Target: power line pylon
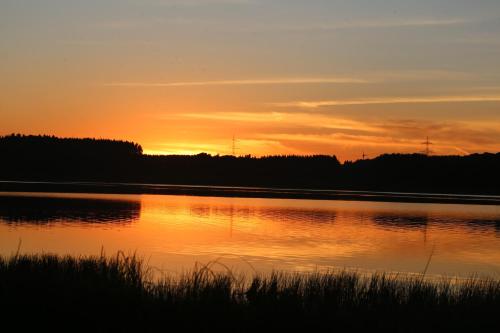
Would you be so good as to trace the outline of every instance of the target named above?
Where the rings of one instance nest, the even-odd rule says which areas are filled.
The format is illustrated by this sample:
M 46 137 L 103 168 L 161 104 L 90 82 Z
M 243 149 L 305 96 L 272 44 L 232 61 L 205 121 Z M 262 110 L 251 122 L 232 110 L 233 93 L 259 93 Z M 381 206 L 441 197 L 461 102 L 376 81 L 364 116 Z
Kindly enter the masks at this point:
M 425 147 L 424 154 L 428 156 L 431 155 L 432 151 L 431 152 L 430 146 L 434 144 L 430 141 L 428 136 L 427 135 L 426 141 L 421 144 L 425 145 Z
M 236 149 L 237 151 L 236 144 L 236 139 L 234 135 L 233 134 L 232 141 L 232 156 L 236 156 Z

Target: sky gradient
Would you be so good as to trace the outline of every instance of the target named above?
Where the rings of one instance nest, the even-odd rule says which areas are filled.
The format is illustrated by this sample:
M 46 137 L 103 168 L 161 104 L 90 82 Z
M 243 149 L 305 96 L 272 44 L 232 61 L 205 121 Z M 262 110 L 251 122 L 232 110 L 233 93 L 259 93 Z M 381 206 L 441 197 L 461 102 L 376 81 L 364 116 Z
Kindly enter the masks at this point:
M 230 154 L 233 134 L 237 140 L 237 154 L 335 154 L 342 160 L 360 158 L 363 152 L 372 157 L 385 152 L 418 152 L 425 149 L 421 143 L 429 136 L 436 154 L 462 154 L 500 150 L 500 0 L 307 0 L 43 0 L 0 0 L 0 134 L 15 133 L 124 139 L 140 142 L 147 153 L 195 153 Z

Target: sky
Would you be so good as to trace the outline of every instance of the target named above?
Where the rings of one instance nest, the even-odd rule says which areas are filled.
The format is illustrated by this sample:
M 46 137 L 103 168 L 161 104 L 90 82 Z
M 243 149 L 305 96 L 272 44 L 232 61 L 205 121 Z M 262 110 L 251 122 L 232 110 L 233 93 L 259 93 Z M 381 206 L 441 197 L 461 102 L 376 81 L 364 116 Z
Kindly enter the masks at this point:
M 500 151 L 500 0 L 134 0 L 0 0 L 0 133 L 47 134 L 68 137 L 88 137 L 136 140 L 149 154 L 231 154 L 234 135 L 238 155 L 303 154 L 335 154 L 342 160 L 357 160 L 365 153 L 370 158 L 383 153 L 410 153 L 423 151 L 426 138 L 431 138 L 433 154 L 463 154 Z

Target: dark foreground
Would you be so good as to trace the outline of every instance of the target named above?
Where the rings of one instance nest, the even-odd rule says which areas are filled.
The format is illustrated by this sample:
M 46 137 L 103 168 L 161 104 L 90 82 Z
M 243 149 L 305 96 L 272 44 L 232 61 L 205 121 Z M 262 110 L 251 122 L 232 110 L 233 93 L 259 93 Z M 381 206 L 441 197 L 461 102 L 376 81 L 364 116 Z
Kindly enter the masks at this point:
M 234 277 L 230 272 L 224 274 L 214 273 L 209 265 L 177 278 L 165 278 L 159 282 L 151 282 L 151 271 L 147 270 L 142 262 L 133 257 L 118 256 L 110 258 L 103 257 L 79 258 L 45 255 L 41 256 L 18 256 L 0 259 L 0 302 L 3 327 L 23 331 L 30 329 L 57 331 L 121 332 L 158 332 L 179 330 L 246 332 L 273 331 L 369 331 L 398 332 L 443 331 L 498 331 L 500 327 L 500 281 L 472 279 L 458 283 L 450 280 L 431 282 L 422 278 L 379 274 L 369 277 L 347 272 L 306 275 L 275 274 L 265 277 L 255 277 L 249 281 L 243 278 Z

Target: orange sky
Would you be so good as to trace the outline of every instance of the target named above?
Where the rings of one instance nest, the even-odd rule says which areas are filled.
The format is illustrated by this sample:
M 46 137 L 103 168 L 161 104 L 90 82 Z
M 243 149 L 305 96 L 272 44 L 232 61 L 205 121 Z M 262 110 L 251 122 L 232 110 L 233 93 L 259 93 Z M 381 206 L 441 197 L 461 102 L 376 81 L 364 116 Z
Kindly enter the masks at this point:
M 100 1 L 23 1 L 5 0 L 0 5 L 0 49 L 2 56 L 0 67 L 0 133 L 51 134 L 62 136 L 87 136 L 133 140 L 142 144 L 146 153 L 230 153 L 233 134 L 237 140 L 238 154 L 335 154 L 342 160 L 359 158 L 364 152 L 372 157 L 385 152 L 416 152 L 424 149 L 421 143 L 430 136 L 435 154 L 458 154 L 500 150 L 500 45 L 497 38 L 500 32 L 500 3 L 484 0 L 472 2 L 444 0 L 436 2 L 422 1 L 321 1 L 194 0 Z

